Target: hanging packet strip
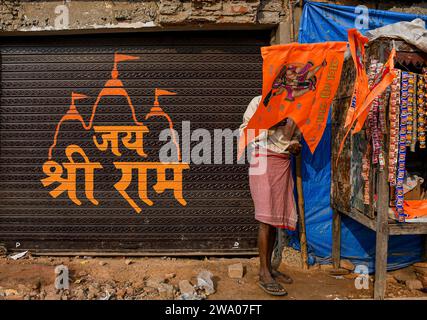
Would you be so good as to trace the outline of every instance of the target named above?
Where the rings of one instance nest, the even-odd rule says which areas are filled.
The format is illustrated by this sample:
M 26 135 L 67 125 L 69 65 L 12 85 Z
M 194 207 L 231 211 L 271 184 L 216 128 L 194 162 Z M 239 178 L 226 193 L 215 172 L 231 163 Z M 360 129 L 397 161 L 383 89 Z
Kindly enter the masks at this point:
M 362 159 L 362 178 L 364 182 L 364 194 L 363 198 L 364 204 L 370 204 L 371 202 L 370 196 L 371 192 L 370 183 L 370 168 L 371 164 L 379 164 L 380 171 L 384 169 L 385 161 L 383 153 L 383 132 L 385 132 L 385 121 L 384 106 L 385 94 L 383 94 L 374 99 L 369 110 L 366 128 L 366 134 L 368 142 L 371 141 L 368 144 Z M 384 65 L 376 60 L 372 60 L 369 68 L 368 83 L 371 90 L 379 80 L 377 76 Z
M 391 91 L 389 103 L 390 134 L 389 147 L 389 175 L 388 180 L 392 186 L 396 186 L 396 169 L 398 156 L 399 140 L 399 131 L 400 99 L 400 89 L 401 73 L 399 69 L 395 69 L 396 77 L 393 81 L 391 87 Z
M 239 144 L 238 158 L 240 158 L 247 145 L 263 132 L 286 118 L 291 118 L 299 128 L 311 152 L 314 152 L 322 137 L 326 124 L 331 104 L 339 84 L 340 80 L 345 51 L 347 46 L 347 42 L 327 42 L 312 44 L 299 44 L 295 43 L 283 45 L 278 45 L 260 48 L 263 59 L 263 90 L 262 99 L 258 108 L 240 137 Z
M 408 72 L 408 79 L 407 90 L 408 94 L 407 105 L 408 111 L 407 134 L 407 146 L 410 146 L 412 152 L 415 152 L 416 136 L 417 124 L 416 119 L 417 121 L 417 111 L 415 105 L 416 98 L 415 97 L 415 92 L 416 76 L 413 72 Z
M 423 149 L 426 148 L 426 123 L 425 125 L 426 117 L 426 109 L 425 96 L 426 94 L 425 87 L 427 84 L 425 80 L 425 75 L 418 75 L 417 90 L 417 101 L 418 123 L 418 130 L 417 128 L 419 146 Z
M 386 105 L 388 105 L 389 96 L 390 92 L 390 87 L 387 87 L 386 89 L 380 97 L 379 106 L 378 111 L 379 109 L 379 119 L 380 141 L 380 149 L 379 158 L 380 170 L 383 170 L 386 164 L 385 145 L 386 142 L 385 135 L 388 129 L 386 123 Z
M 370 117 L 368 124 L 370 128 L 373 150 L 372 155 L 372 163 L 377 165 L 380 161 L 380 157 L 382 146 L 382 133 L 379 125 L 380 117 L 380 106 L 381 100 L 379 96 L 374 99 L 369 110 L 368 117 Z M 369 84 L 370 88 L 374 87 L 377 81 L 376 76 L 381 69 L 382 69 L 383 65 L 374 60 L 371 64 L 370 69 L 369 80 Z
M 387 61 L 381 69 L 378 75 L 376 83 L 367 96 L 360 109 L 356 113 L 355 118 L 356 124 L 352 134 L 358 133 L 362 129 L 368 113 L 369 111 L 369 106 L 374 99 L 378 96 L 381 95 L 392 82 L 395 77 L 394 68 L 394 58 L 396 54 L 396 50 L 393 48 Z
M 396 197 L 395 204 L 399 222 L 405 222 L 404 203 L 404 194 L 403 185 L 405 176 L 406 168 L 406 158 L 407 136 L 408 107 L 408 87 L 409 73 L 403 71 L 401 75 L 402 80 L 401 85 L 400 117 L 399 134 L 399 142 L 398 165 L 397 171 L 396 190 Z

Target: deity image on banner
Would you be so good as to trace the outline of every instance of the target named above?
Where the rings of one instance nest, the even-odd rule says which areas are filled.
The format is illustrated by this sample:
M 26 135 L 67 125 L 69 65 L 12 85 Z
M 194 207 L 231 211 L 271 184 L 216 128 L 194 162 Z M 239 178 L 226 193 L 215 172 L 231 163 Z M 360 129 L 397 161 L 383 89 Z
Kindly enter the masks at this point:
M 314 67 L 314 63 L 310 61 L 305 64 L 299 63 L 292 63 L 286 64 L 281 67 L 280 71 L 274 80 L 270 91 L 265 98 L 263 102 L 265 107 L 267 107 L 272 97 L 285 93 L 285 100 L 290 101 L 294 101 L 296 97 L 301 96 L 310 91 L 316 91 L 317 78 L 316 75 L 321 68 L 327 66 L 326 60 L 323 60 L 322 64 Z

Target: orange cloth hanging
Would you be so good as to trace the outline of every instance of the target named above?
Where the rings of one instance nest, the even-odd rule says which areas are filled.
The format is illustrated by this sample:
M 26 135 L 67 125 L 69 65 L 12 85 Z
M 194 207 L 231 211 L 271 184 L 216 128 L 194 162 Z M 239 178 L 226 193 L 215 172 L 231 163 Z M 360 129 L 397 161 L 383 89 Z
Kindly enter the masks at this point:
M 351 53 L 356 70 L 356 78 L 351 104 L 347 112 L 344 128 L 347 128 L 353 122 L 355 111 L 360 109 L 360 107 L 368 93 L 368 79 L 366 71 L 364 66 L 365 62 L 365 45 L 368 41 L 368 38 L 364 36 L 356 29 L 350 29 L 348 32 L 348 39 L 350 51 Z
M 347 44 L 346 42 L 328 42 L 312 44 L 299 44 L 295 43 L 283 45 L 278 45 L 260 48 L 263 59 L 263 93 L 260 105 L 251 119 L 240 138 L 238 158 L 240 158 L 248 143 L 252 141 L 264 130 L 269 129 L 284 119 L 291 118 L 300 129 L 311 152 L 313 153 L 321 139 L 325 128 L 330 106 L 337 90 L 340 80 L 344 56 Z
M 344 126 L 347 130 L 343 140 L 341 141 L 335 165 L 337 165 L 346 140 L 349 133 L 356 134 L 362 129 L 368 115 L 371 104 L 375 98 L 381 95 L 392 82 L 396 75 L 394 71 L 394 59 L 396 52 L 394 48 L 392 50 L 386 63 L 383 67 L 380 74 L 377 75 L 376 79 L 376 84 L 371 88 L 369 88 L 365 69 L 360 67 L 360 63 L 365 61 L 365 53 L 364 46 L 367 41 L 367 39 L 354 29 L 350 29 L 348 33 L 349 44 L 356 70 L 357 70 L 354 90 L 352 100 L 355 99 L 352 103 L 347 114 Z
M 408 215 L 407 219 L 412 219 L 427 216 L 427 200 L 405 200 L 404 203 L 404 213 Z

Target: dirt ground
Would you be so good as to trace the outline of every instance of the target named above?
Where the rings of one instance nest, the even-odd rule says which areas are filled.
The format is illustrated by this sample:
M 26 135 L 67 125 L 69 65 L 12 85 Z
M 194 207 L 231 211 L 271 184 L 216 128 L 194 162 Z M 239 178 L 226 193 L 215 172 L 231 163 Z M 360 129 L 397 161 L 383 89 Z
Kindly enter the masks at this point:
M 331 276 L 325 267 L 316 266 L 307 271 L 302 270 L 297 262 L 298 252 L 287 252 L 279 269 L 294 277 L 294 284 L 284 286 L 289 293 L 287 297 L 273 297 L 263 292 L 257 285 L 258 258 L 173 258 L 169 257 L 157 258 L 152 257 L 130 258 L 117 257 L 111 258 L 67 257 L 34 257 L 30 255 L 16 261 L 6 257 L 0 258 L 0 299 L 29 299 L 33 300 L 44 299 L 54 300 L 61 299 L 177 299 L 179 295 L 179 280 L 188 280 L 193 284 L 197 284 L 197 276 L 202 269 L 212 272 L 216 292 L 208 296 L 208 300 L 281 299 L 371 299 L 373 294 L 372 276 L 369 289 L 356 290 L 354 276 Z M 403 284 L 393 281 L 388 284 L 387 297 L 392 298 L 422 297 L 427 298 L 427 294 L 417 290 L 410 290 Z M 55 279 L 55 267 L 62 264 L 68 267 L 71 282 L 69 290 L 56 290 L 54 285 Z M 228 274 L 228 266 L 239 262 L 243 264 L 245 272 L 242 279 L 231 279 Z M 160 288 L 165 285 L 173 291 L 168 293 Z

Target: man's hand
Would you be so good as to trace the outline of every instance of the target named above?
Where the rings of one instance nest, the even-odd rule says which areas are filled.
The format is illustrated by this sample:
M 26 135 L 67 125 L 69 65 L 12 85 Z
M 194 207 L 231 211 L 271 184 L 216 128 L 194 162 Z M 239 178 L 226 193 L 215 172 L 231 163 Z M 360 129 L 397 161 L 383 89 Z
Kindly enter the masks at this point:
M 289 144 L 288 150 L 291 154 L 296 155 L 297 155 L 301 152 L 302 146 L 300 143 L 294 143 L 290 145 Z

